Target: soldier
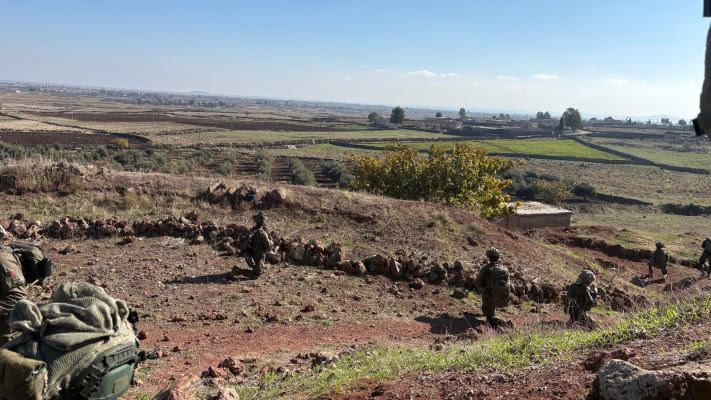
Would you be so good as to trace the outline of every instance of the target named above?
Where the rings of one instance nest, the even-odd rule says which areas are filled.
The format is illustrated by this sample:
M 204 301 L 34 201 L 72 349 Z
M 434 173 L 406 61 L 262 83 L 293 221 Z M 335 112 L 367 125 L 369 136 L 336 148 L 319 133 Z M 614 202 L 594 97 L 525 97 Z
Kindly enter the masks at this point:
M 703 252 L 698 262 L 700 271 L 701 270 L 702 274 L 706 274 L 711 275 L 711 238 L 706 237 L 702 244 L 702 248 Z M 707 260 L 709 262 L 709 266 L 707 268 L 706 264 Z
M 568 287 L 566 311 L 570 316 L 570 324 L 579 324 L 589 329 L 595 329 L 600 325 L 591 317 L 587 313 L 593 306 L 597 304 L 597 289 L 592 284 L 596 279 L 594 273 L 589 270 L 583 270 L 579 276 L 577 282 Z
M 23 274 L 21 262 L 17 257 L 13 249 L 7 245 L 0 245 L 0 344 L 4 344 L 10 334 L 9 321 L 9 315 L 16 303 L 21 300 L 26 299 L 27 293 L 25 278 Z
M 252 279 L 256 279 L 262 274 L 264 261 L 266 253 L 271 249 L 273 243 L 269 235 L 266 230 L 266 225 L 267 218 L 263 210 L 253 216 L 256 225 L 238 239 L 238 248 L 243 251 L 243 255 L 247 264 L 252 270 L 250 276 Z M 232 270 L 235 275 L 240 275 L 241 269 L 236 266 Z
M 486 318 L 487 323 L 493 327 L 497 327 L 505 324 L 505 322 L 494 316 L 496 308 L 502 308 L 507 307 L 511 300 L 509 272 L 507 268 L 498 263 L 501 253 L 499 249 L 491 248 L 485 253 L 490 262 L 485 267 L 481 269 L 475 281 L 475 285 L 482 297 L 482 311 Z
M 667 252 L 662 249 L 666 246 L 662 243 L 657 241 L 656 245 L 656 249 L 653 253 L 651 258 L 649 262 L 649 272 L 648 277 L 650 280 L 653 276 L 653 268 L 657 268 L 661 269 L 662 275 L 662 279 L 666 279 L 668 273 L 667 268 L 667 264 L 669 260 L 669 257 Z

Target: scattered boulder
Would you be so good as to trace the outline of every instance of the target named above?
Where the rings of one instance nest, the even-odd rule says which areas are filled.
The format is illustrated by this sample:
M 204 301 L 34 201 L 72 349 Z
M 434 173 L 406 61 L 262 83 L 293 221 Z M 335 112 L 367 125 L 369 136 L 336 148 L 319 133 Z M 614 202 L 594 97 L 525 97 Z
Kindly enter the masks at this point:
M 234 389 L 230 388 L 223 388 L 221 389 L 220 389 L 217 395 L 210 397 L 210 400 L 239 400 L 239 396 Z
M 711 398 L 711 359 L 700 362 L 691 362 L 680 365 L 671 366 L 659 371 L 653 371 L 644 369 L 622 360 L 614 360 L 602 366 L 598 373 L 588 400 L 640 400 L 685 399 L 690 400 Z

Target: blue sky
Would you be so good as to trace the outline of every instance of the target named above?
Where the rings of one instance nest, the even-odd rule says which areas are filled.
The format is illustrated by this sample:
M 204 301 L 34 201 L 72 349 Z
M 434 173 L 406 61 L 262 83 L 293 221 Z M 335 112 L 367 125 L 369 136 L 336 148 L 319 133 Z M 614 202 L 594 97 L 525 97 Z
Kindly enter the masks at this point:
M 702 0 L 666 1 L 627 0 L 584 2 L 551 0 L 527 1 L 332 1 L 170 1 L 72 2 L 0 1 L 0 79 L 66 83 L 137 89 L 180 91 L 199 90 L 226 94 L 369 103 L 522 110 L 549 110 L 555 114 L 572 105 L 585 114 L 650 115 L 663 113 L 688 118 L 698 113 L 698 98 L 702 81 L 705 41 L 710 19 L 702 18 Z

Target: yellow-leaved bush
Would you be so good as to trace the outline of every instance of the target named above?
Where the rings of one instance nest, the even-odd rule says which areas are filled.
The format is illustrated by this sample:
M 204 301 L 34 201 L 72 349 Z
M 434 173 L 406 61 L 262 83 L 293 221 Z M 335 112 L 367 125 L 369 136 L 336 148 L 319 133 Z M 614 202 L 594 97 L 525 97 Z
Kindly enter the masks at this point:
M 494 218 L 513 215 L 516 211 L 516 206 L 507 204 L 511 197 L 501 191 L 512 182 L 495 177 L 519 165 L 517 161 L 501 157 L 488 157 L 486 150 L 478 149 L 467 143 L 458 143 L 448 154 L 441 145 L 431 144 L 428 158 L 421 157 L 417 150 L 402 144 L 389 145 L 383 150 L 381 158 L 364 155 L 349 154 L 349 160 L 353 166 L 354 181 L 350 188 L 403 199 L 431 201 L 476 212 L 484 218 Z

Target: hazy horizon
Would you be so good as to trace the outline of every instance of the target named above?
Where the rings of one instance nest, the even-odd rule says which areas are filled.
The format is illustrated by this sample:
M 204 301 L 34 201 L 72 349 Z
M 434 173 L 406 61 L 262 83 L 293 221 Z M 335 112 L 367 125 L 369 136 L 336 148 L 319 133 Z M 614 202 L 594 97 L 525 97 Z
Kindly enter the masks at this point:
M 0 41 L 0 79 L 169 92 L 202 91 L 224 95 L 381 105 L 401 104 L 408 107 L 522 111 L 547 110 L 555 115 L 571 105 L 586 115 L 644 116 L 671 115 L 686 118 L 696 116 L 703 72 L 706 31 L 710 22 L 702 17 L 702 1 L 670 5 L 662 1 L 598 2 L 593 5 L 550 0 L 544 4 L 520 1 L 455 3 L 352 1 L 333 3 L 324 1 L 252 3 L 248 2 L 162 3 L 21 3 L 0 1 L 9 18 L 0 27 L 0 33 L 11 40 Z

